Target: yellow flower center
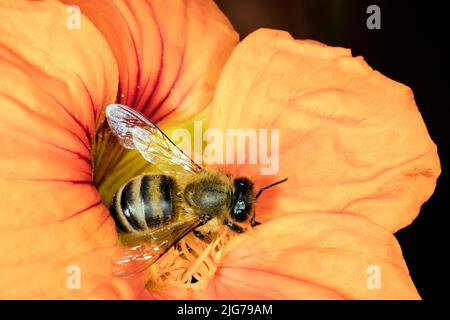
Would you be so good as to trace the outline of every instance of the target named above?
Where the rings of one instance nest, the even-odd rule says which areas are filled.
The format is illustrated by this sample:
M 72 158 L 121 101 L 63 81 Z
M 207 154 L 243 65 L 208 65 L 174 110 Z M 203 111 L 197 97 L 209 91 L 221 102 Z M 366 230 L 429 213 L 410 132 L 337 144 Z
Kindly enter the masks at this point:
M 213 275 L 222 256 L 223 250 L 233 235 L 224 227 L 217 238 L 208 244 L 191 234 L 182 239 L 171 248 L 160 258 L 146 270 L 146 287 L 152 291 L 174 286 L 195 289 L 201 289 Z M 93 151 L 94 175 L 94 182 L 105 206 L 109 207 L 113 196 L 121 186 L 136 176 L 146 173 L 160 173 L 152 164 L 147 162 L 136 150 L 127 150 L 120 146 L 115 137 L 110 130 L 106 121 L 102 118 L 97 128 Z M 177 126 L 178 128 L 182 127 L 188 130 L 193 130 L 192 125 L 193 120 Z M 205 119 L 206 112 L 195 117 Z M 165 132 L 171 132 L 169 127 Z

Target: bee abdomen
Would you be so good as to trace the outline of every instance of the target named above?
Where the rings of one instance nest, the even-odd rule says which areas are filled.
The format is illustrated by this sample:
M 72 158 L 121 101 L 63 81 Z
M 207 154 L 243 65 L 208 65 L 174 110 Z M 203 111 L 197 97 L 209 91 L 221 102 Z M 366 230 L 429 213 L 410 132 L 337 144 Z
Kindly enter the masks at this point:
M 169 176 L 161 175 L 146 175 L 142 177 L 140 192 L 143 205 L 144 206 L 145 220 L 148 227 L 153 227 L 167 222 L 175 217 L 175 197 L 176 189 L 175 180 Z
M 115 221 L 117 229 L 122 232 L 135 232 L 154 228 L 175 218 L 176 212 L 176 196 L 177 188 L 175 180 L 169 176 L 161 175 L 144 175 L 131 180 L 121 187 L 114 197 L 112 203 L 110 211 Z

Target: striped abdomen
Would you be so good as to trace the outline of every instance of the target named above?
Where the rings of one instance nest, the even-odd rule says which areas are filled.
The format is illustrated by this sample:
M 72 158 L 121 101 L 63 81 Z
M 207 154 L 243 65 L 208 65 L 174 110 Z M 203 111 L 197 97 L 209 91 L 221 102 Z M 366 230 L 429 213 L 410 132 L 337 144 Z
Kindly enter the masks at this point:
M 111 214 L 115 221 L 117 229 L 122 232 L 136 232 L 150 229 L 174 219 L 176 214 L 176 197 L 177 189 L 175 180 L 169 176 L 161 175 L 144 175 L 132 179 L 120 188 L 113 198 L 110 210 Z

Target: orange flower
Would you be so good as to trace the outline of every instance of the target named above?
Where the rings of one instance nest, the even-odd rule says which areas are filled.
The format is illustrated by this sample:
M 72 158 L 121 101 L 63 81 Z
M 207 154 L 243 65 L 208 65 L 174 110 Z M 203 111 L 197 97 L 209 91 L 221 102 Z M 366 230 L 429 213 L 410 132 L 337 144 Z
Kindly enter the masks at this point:
M 0 1 L 0 101 L 0 140 L 0 197 L 3 232 L 0 237 L 0 298 L 168 298 L 407 299 L 420 298 L 411 280 L 399 246 L 392 233 L 412 222 L 433 191 L 440 168 L 435 146 L 429 137 L 409 88 L 393 81 L 372 70 L 361 58 L 353 58 L 348 50 L 329 47 L 316 42 L 294 40 L 285 32 L 259 29 L 236 46 L 238 36 L 212 1 L 82 1 Z M 147 291 L 141 277 L 126 279 L 114 277 L 111 271 L 111 254 L 117 242 L 115 226 L 102 200 L 106 202 L 117 185 L 149 168 L 135 153 L 126 153 L 105 133 L 104 106 L 115 101 L 132 106 L 169 130 L 198 116 L 208 106 L 208 127 L 224 130 L 230 128 L 280 128 L 280 170 L 277 177 L 259 177 L 259 165 L 228 165 L 219 168 L 237 175 L 248 175 L 260 186 L 279 178 L 290 177 L 288 182 L 265 192 L 257 204 L 258 220 L 263 222 L 250 233 L 234 236 L 226 234 L 209 246 L 189 236 L 180 247 L 167 253 L 147 274 Z M 67 4 L 77 4 L 82 12 L 80 29 L 67 28 Z M 368 269 L 377 266 L 381 273 L 381 289 L 370 290 L 367 285 Z M 66 283 L 72 265 L 79 266 L 82 287 L 73 289 Z M 192 284 L 188 275 L 194 275 L 198 282 Z

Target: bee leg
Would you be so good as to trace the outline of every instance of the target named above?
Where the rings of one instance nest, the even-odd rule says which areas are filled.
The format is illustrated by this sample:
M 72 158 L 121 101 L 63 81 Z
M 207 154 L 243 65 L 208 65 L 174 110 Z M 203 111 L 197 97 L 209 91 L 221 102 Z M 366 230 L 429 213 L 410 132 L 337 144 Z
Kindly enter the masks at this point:
M 256 226 L 261 224 L 262 223 L 255 220 L 252 220 L 251 222 L 251 226 Z
M 244 231 L 244 229 L 238 225 L 235 224 L 227 220 L 226 222 L 225 220 L 225 225 L 231 229 L 233 231 L 237 233 L 243 233 Z
M 208 234 L 202 233 L 201 231 L 195 230 L 193 231 L 195 236 L 201 240 L 207 243 L 213 242 L 212 241 L 212 239 L 210 235 Z
M 252 227 L 258 225 L 262 223 L 257 221 L 255 219 L 256 214 L 254 213 L 251 219 L 250 223 Z

